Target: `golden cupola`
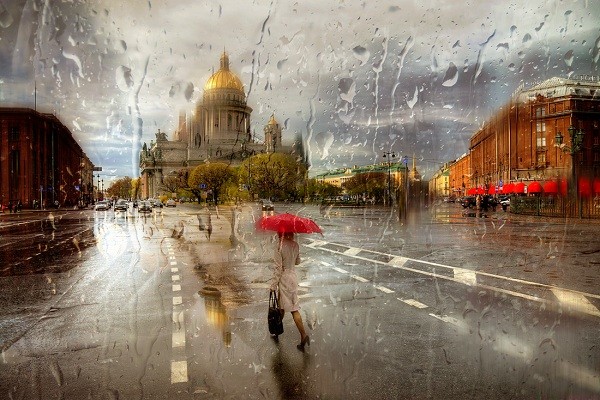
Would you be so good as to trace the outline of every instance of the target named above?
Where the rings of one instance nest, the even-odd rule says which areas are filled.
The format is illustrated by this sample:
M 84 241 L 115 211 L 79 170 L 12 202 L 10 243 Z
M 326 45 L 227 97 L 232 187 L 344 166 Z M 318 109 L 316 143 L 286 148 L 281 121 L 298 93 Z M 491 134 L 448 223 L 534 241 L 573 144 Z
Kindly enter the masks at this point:
M 234 73 L 230 71 L 229 64 L 229 59 L 227 54 L 224 51 L 220 59 L 220 69 L 209 78 L 204 87 L 204 91 L 211 91 L 215 89 L 226 89 L 235 90 L 244 93 L 243 85 L 241 81 Z

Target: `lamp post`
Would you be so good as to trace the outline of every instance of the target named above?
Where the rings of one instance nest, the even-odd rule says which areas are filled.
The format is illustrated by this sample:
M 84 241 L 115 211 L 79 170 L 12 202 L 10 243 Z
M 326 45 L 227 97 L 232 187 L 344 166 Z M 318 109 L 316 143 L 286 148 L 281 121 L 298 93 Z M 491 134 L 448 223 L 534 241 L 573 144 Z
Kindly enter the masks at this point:
M 384 152 L 383 154 L 383 158 L 387 158 L 388 179 L 388 193 L 390 204 L 391 205 L 393 201 L 393 199 L 391 189 L 391 158 L 395 158 L 396 157 L 395 152 Z
M 557 132 L 555 138 L 555 146 L 559 148 L 562 152 L 571 154 L 571 165 L 569 191 L 571 204 L 577 208 L 573 214 L 578 213 L 580 219 L 582 216 L 582 204 L 577 205 L 578 195 L 577 171 L 575 165 L 577 156 L 583 149 L 583 141 L 585 134 L 583 130 L 577 129 L 571 124 L 568 129 L 571 142 L 570 147 L 563 143 L 564 137 L 560 131 Z

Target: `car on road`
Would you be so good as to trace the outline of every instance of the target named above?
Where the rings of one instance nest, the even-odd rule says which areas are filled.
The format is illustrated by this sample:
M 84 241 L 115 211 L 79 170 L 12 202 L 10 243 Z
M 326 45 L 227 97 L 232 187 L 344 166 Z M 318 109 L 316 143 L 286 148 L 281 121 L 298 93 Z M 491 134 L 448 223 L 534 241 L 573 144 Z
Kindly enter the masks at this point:
M 259 202 L 261 202 L 261 205 L 262 211 L 274 211 L 274 205 L 270 200 L 266 199 L 263 199 Z
M 123 199 L 118 199 L 113 208 L 115 212 L 118 211 L 127 211 L 128 206 L 127 201 Z
M 110 207 L 109 206 L 108 202 L 104 201 L 99 201 L 95 204 L 94 209 L 96 211 L 108 211 Z
M 152 212 L 153 207 L 152 206 L 149 201 L 140 201 L 138 205 L 138 212 Z
M 176 207 L 176 204 L 175 200 L 171 199 L 168 199 L 166 202 L 165 206 L 168 207 Z

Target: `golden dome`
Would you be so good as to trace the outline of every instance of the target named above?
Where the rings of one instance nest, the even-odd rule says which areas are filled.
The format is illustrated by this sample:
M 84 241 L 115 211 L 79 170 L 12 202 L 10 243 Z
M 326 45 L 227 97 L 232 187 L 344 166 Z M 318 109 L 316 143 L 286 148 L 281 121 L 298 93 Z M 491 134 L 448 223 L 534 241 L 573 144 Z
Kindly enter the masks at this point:
M 243 93 L 244 91 L 243 85 L 240 79 L 233 73 L 229 69 L 229 60 L 227 54 L 224 52 L 221 57 L 220 64 L 220 69 L 209 78 L 204 87 L 205 92 L 206 91 L 214 89 L 232 89 L 240 91 Z
M 268 123 L 268 125 L 278 125 L 278 124 L 274 117 L 274 114 L 272 114 Z

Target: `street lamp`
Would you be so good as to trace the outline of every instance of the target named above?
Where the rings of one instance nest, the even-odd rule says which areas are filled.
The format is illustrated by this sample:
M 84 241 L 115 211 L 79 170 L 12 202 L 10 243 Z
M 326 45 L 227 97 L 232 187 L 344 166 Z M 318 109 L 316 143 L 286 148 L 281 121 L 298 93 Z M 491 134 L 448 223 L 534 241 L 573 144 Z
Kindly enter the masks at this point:
M 388 195 L 390 199 L 390 204 L 392 204 L 393 199 L 392 195 L 391 186 L 391 158 L 395 158 L 396 157 L 395 152 L 384 152 L 383 154 L 383 158 L 387 158 L 388 180 Z
M 560 131 L 557 132 L 555 138 L 555 146 L 559 148 L 562 152 L 571 154 L 571 183 L 569 184 L 570 194 L 570 198 L 573 204 L 577 204 L 578 192 L 577 171 L 575 165 L 577 156 L 583 149 L 583 141 L 585 134 L 583 130 L 577 129 L 572 125 L 567 129 L 571 140 L 571 145 L 569 146 L 563 144 L 564 137 Z M 582 218 L 582 207 L 579 203 L 579 217 Z

